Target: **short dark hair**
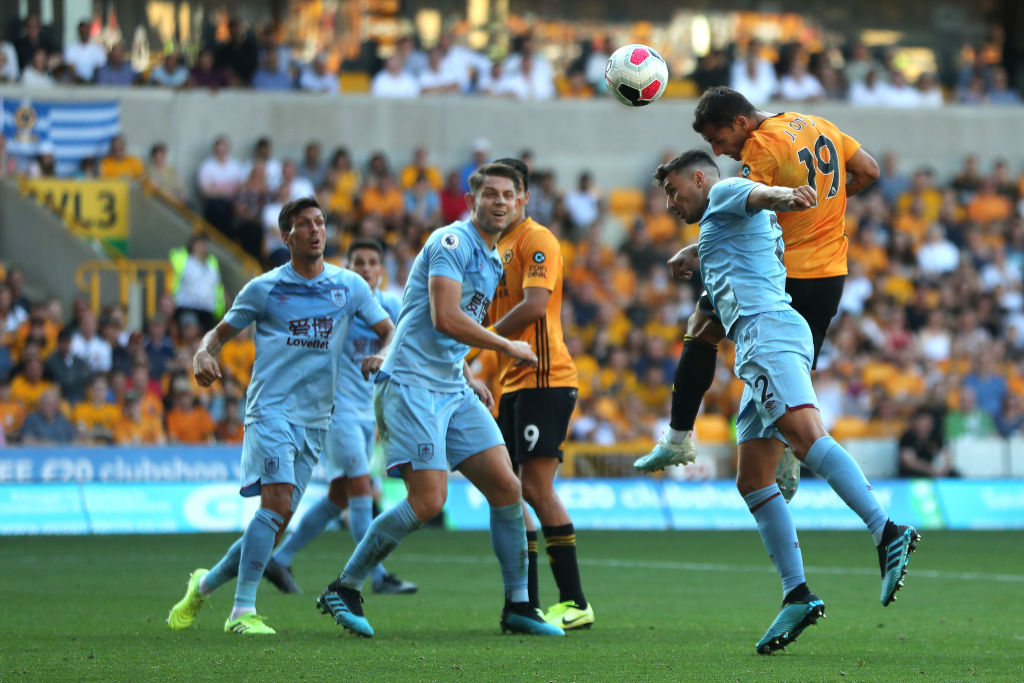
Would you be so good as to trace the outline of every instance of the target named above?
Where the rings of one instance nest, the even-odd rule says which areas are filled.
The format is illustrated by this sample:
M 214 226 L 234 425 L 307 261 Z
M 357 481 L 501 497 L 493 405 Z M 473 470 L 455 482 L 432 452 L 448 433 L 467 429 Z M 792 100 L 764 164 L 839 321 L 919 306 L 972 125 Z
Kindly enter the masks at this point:
M 730 88 L 723 86 L 717 86 L 709 89 L 701 97 L 696 107 L 694 117 L 693 130 L 700 134 L 709 125 L 717 127 L 730 127 L 737 116 L 751 117 L 756 113 L 756 109 L 744 95 Z
M 498 164 L 502 164 L 513 168 L 520 173 L 523 181 L 523 191 L 525 192 L 529 191 L 529 170 L 526 164 L 521 159 L 513 158 L 501 158 L 492 163 Z
M 654 174 L 654 178 L 659 187 L 663 186 L 668 175 L 672 173 L 678 173 L 694 167 L 699 167 L 705 170 L 713 171 L 716 176 L 720 176 L 720 172 L 713 158 L 705 150 L 693 149 L 676 156 L 671 160 L 659 166 Z
M 324 214 L 323 210 L 315 198 L 311 196 L 307 197 L 303 197 L 287 202 L 282 208 L 279 214 L 278 223 L 279 228 L 282 235 L 290 233 L 294 225 L 295 218 L 303 211 L 308 208 L 315 208 Z
M 481 166 L 475 171 L 471 175 L 469 179 L 469 185 L 471 193 L 475 194 L 480 190 L 484 183 L 484 179 L 490 176 L 503 177 L 512 180 L 517 193 L 523 190 L 524 182 L 523 178 L 519 171 L 506 164 L 500 163 L 489 163 Z
M 350 245 L 347 252 L 348 259 L 351 260 L 352 254 L 357 250 L 363 249 L 376 251 L 381 259 L 383 259 L 384 251 L 382 244 L 377 239 L 368 239 L 367 238 L 354 240 Z

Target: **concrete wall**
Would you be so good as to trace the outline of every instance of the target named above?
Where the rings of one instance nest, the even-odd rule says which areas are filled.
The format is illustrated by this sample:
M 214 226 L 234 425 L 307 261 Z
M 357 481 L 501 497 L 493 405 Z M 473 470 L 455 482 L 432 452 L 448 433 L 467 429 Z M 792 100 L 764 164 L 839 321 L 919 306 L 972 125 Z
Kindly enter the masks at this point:
M 27 284 L 42 297 L 58 296 L 67 305 L 76 297 L 87 293 L 77 287 L 75 276 L 78 268 L 85 261 L 106 259 L 105 255 L 98 253 L 85 241 L 70 233 L 57 216 L 34 201 L 20 195 L 14 182 L 4 180 L 0 185 L 0 260 L 8 264 L 14 264 L 24 267 L 27 277 Z M 105 297 L 102 303 L 115 303 L 118 299 L 115 276 L 109 275 L 103 279 Z
M 337 145 L 349 147 L 360 167 L 374 150 L 386 150 L 395 166 L 405 165 L 414 145 L 427 145 L 436 164 L 447 170 L 468 161 L 472 141 L 480 136 L 490 139 L 495 157 L 514 154 L 525 148 L 533 149 L 538 166 L 556 169 L 561 186 L 571 187 L 580 169 L 591 169 L 599 187 L 636 186 L 646 181 L 664 150 L 678 151 L 704 143 L 690 128 L 694 101 L 673 100 L 634 110 L 608 100 L 520 103 L 478 98 L 426 98 L 410 101 L 381 100 L 362 95 L 263 94 L 249 91 L 175 92 L 153 89 L 62 88 L 33 94 L 41 99 L 121 99 L 123 127 L 132 153 L 144 155 L 156 140 L 169 143 L 172 163 L 189 179 L 217 133 L 229 133 L 237 157 L 246 158 L 257 136 L 271 135 L 277 157 L 298 158 L 308 140 L 320 140 L 327 154 Z M 858 108 L 839 103 L 822 103 L 806 108 L 834 121 L 878 157 L 886 150 L 895 150 L 905 171 L 927 163 L 944 176 L 952 175 L 969 153 L 986 160 L 1008 157 L 1014 172 L 1021 171 L 1019 140 L 1024 139 L 1024 108 L 950 106 L 939 110 L 905 110 Z M 24 97 L 22 88 L 0 86 L 0 97 Z M 767 108 L 776 112 L 785 108 L 778 103 Z M 733 162 L 726 160 L 726 170 L 732 171 Z

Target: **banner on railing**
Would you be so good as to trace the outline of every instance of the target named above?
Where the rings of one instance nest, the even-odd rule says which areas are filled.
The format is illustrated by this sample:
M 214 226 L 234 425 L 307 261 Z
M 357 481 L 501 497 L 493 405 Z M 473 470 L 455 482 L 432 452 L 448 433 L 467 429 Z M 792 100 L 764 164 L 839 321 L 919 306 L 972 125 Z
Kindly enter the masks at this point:
M 94 239 L 121 254 L 126 254 L 129 235 L 129 187 L 127 182 L 114 180 L 66 180 L 47 178 L 34 179 L 24 179 L 18 184 L 23 193 L 37 200 L 42 206 L 56 212 L 71 232 L 86 239 Z

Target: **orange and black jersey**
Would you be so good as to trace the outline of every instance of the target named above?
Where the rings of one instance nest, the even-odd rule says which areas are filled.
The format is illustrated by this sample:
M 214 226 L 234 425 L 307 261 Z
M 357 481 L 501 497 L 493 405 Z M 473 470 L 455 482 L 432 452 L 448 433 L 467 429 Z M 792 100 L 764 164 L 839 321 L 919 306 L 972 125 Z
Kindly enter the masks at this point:
M 816 190 L 818 198 L 816 207 L 800 212 L 779 212 L 778 217 L 785 245 L 785 261 L 788 277 L 801 279 L 824 278 L 847 274 L 848 239 L 845 231 L 846 195 L 846 162 L 861 147 L 858 142 L 838 129 L 833 123 L 820 117 L 786 111 L 766 119 L 746 140 L 741 152 L 742 176 L 767 185 L 797 187 L 807 184 Z
M 522 389 L 553 387 L 579 387 L 576 368 L 564 342 L 561 321 L 563 265 L 559 241 L 547 228 L 528 218 L 501 238 L 496 246 L 505 268 L 489 311 L 489 318 L 494 324 L 524 299 L 524 288 L 541 286 L 551 292 L 545 315 L 518 334 L 509 338 L 529 342 L 539 360 L 537 368 L 515 365 L 513 359 L 499 353 L 499 378 L 504 394 Z

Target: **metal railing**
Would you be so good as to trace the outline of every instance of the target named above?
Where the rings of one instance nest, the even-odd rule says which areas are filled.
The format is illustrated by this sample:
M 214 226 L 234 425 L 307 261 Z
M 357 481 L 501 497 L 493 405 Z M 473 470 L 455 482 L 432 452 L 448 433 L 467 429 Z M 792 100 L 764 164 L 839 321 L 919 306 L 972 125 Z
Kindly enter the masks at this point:
M 141 283 L 143 289 L 145 318 L 149 319 L 156 313 L 159 292 L 171 290 L 174 273 L 168 260 L 151 260 L 116 259 L 107 261 L 97 260 L 83 262 L 79 267 L 75 276 L 76 283 L 81 290 L 89 295 L 91 307 L 98 314 L 102 302 L 104 273 L 112 274 L 115 278 L 120 303 L 126 307 L 130 304 L 132 288 Z

